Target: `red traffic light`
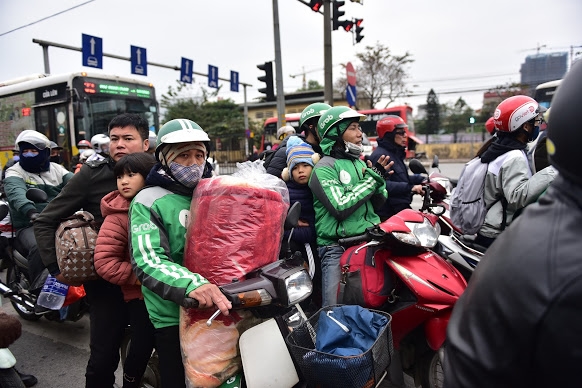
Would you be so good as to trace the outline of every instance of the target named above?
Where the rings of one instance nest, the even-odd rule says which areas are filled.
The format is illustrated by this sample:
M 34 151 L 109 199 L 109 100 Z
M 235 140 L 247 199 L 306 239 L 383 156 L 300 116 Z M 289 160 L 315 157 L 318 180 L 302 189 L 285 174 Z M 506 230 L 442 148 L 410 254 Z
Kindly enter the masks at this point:
M 323 0 L 311 0 L 309 5 L 311 9 L 315 12 L 319 12 L 320 9 L 323 5 Z
M 340 23 L 344 29 L 344 30 L 348 32 L 351 31 L 354 25 L 354 23 L 350 21 L 345 21 Z

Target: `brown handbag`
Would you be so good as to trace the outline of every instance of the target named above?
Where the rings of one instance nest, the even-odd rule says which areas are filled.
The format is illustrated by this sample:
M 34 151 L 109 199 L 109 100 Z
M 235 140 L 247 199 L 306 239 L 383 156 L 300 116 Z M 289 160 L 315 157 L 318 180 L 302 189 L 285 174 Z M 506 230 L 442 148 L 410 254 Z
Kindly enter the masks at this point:
M 57 262 L 62 275 L 68 281 L 74 283 L 81 283 L 99 278 L 94 267 L 94 251 L 98 234 L 98 230 L 97 225 L 92 214 L 86 211 L 77 211 L 73 216 L 63 219 L 56 232 L 55 239 Z

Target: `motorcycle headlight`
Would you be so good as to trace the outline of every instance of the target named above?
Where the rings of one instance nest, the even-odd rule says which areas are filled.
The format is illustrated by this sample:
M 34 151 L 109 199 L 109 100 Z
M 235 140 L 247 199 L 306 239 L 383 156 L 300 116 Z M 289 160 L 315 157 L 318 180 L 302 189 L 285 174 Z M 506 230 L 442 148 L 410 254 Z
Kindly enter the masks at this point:
M 306 270 L 302 270 L 292 274 L 285 279 L 285 285 L 287 293 L 288 299 L 288 304 L 291 305 L 298 303 L 304 300 L 312 294 L 313 288 L 313 284 L 311 278 Z
M 422 223 L 409 222 L 405 222 L 405 225 L 410 229 L 410 233 L 400 232 L 392 232 L 393 236 L 403 243 L 415 246 L 430 248 L 434 247 L 437 243 L 440 232 L 440 225 L 436 224 L 434 227 L 426 218 Z

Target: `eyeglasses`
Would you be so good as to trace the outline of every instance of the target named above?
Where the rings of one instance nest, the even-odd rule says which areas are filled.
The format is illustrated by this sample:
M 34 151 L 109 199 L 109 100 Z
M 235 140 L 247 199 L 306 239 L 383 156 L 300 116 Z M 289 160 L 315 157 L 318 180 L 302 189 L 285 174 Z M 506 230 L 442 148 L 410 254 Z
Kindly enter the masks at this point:
M 395 131 L 395 133 L 394 131 L 395 135 L 405 136 L 406 134 L 406 132 L 404 131 Z

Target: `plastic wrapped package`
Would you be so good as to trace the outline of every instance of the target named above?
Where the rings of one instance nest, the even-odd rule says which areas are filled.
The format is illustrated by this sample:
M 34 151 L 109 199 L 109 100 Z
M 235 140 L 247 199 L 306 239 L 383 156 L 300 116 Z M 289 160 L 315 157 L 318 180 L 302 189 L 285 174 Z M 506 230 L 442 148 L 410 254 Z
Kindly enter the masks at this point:
M 248 273 L 278 259 L 283 232 L 283 226 L 289 205 L 288 189 L 283 181 L 266 173 L 261 163 L 248 162 L 238 165 L 238 171 L 230 176 L 221 176 L 202 180 L 194 191 L 190 212 L 183 265 L 190 270 L 203 276 L 211 282 L 218 285 L 230 283 L 234 279 L 243 280 Z M 180 339 L 187 387 L 216 387 L 240 371 L 242 367 L 238 345 L 239 336 L 247 329 L 261 322 L 248 311 L 232 311 L 229 316 L 219 315 L 212 322 L 211 326 L 206 325 L 208 318 L 214 313 L 214 309 L 204 310 L 181 308 L 180 321 Z
M 232 311 L 229 316 L 220 315 L 212 321 L 211 327 L 205 323 L 214 311 L 193 309 L 181 308 L 180 321 L 180 335 L 182 352 L 187 388 L 204 387 L 218 387 L 228 379 L 242 370 L 242 363 L 238 346 L 239 337 L 245 330 L 261 322 L 261 319 L 253 317 L 251 313 L 243 311 L 237 312 Z
M 193 272 L 200 274 L 213 283 L 219 285 L 230 283 L 235 279 L 243 280 L 248 273 L 278 259 L 283 233 L 283 225 L 289 206 L 288 189 L 282 180 L 264 172 L 262 165 L 252 162 L 246 162 L 238 165 L 238 171 L 230 176 L 222 176 L 201 180 L 194 193 L 191 206 L 184 260 L 184 265 Z

